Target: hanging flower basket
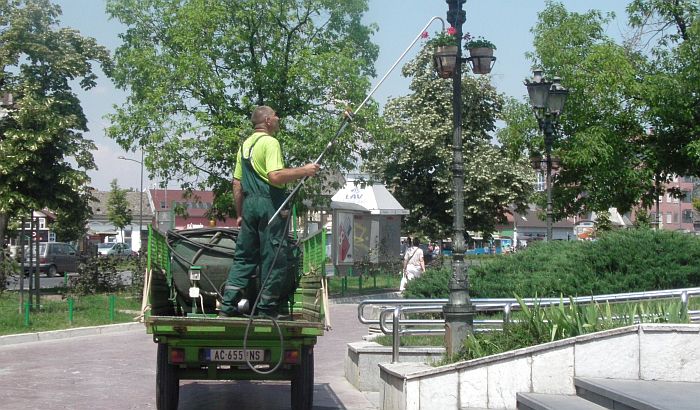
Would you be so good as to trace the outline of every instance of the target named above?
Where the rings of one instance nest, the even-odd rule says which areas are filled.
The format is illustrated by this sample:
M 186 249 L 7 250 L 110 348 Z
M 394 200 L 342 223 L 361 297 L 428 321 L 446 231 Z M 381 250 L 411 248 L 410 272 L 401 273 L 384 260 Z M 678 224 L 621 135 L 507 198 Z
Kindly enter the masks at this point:
M 489 74 L 493 66 L 493 62 L 497 59 L 493 55 L 494 49 L 486 47 L 477 47 L 475 48 L 469 48 L 468 51 L 470 56 L 468 60 L 472 63 L 472 70 L 474 74 Z
M 458 50 L 458 46 L 437 46 L 433 55 L 434 61 L 435 69 L 439 77 L 446 79 L 452 77 L 456 67 Z

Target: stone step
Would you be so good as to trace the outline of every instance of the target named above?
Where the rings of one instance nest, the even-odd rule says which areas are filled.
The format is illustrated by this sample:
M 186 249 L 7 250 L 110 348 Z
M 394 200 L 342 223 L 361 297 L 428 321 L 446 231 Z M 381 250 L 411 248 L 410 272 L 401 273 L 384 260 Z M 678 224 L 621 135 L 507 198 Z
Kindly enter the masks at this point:
M 574 395 L 543 394 L 537 393 L 517 393 L 517 409 L 522 410 L 605 410 L 606 408 Z
M 597 404 L 609 409 L 662 410 L 695 410 L 700 409 L 700 383 L 612 379 L 586 378 L 575 378 L 574 382 L 578 395 Z

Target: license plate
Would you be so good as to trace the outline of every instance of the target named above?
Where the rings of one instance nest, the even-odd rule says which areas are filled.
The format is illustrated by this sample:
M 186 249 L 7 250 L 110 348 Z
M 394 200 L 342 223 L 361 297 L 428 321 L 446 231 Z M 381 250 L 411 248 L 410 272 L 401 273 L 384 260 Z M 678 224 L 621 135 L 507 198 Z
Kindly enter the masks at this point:
M 245 352 L 247 356 L 244 356 L 244 351 L 243 349 L 205 349 L 205 357 L 208 362 L 241 362 L 245 361 L 245 357 L 247 358 L 249 362 L 260 362 L 264 361 L 265 355 L 265 351 L 261 349 L 250 349 Z

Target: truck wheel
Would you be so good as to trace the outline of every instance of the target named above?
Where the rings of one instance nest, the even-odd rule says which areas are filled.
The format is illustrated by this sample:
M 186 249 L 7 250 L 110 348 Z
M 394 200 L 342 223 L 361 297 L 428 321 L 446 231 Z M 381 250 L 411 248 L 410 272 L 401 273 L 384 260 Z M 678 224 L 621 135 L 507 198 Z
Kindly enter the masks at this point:
M 177 367 L 168 363 L 168 349 L 166 344 L 158 344 L 157 357 L 156 392 L 156 404 L 158 410 L 176 410 L 178 406 L 179 396 L 179 379 L 177 375 Z
M 294 375 L 291 382 L 291 398 L 293 410 L 311 410 L 313 405 L 314 373 L 314 357 L 313 346 L 304 346 L 301 351 L 300 364 L 295 368 Z

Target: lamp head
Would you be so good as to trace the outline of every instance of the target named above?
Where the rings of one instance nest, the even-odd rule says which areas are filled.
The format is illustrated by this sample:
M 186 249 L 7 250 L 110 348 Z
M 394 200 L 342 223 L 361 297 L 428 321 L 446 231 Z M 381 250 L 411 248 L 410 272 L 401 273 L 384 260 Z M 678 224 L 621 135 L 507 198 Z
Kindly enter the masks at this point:
M 554 115 L 559 115 L 562 113 L 569 91 L 560 84 L 560 77 L 554 77 L 553 81 L 550 88 L 548 92 L 547 107 L 548 112 Z
M 547 81 L 543 75 L 543 71 L 540 69 L 533 70 L 533 77 L 530 79 L 526 79 L 524 83 L 527 88 L 530 101 L 532 107 L 536 112 L 544 108 L 546 108 L 547 104 L 548 91 L 552 83 Z

